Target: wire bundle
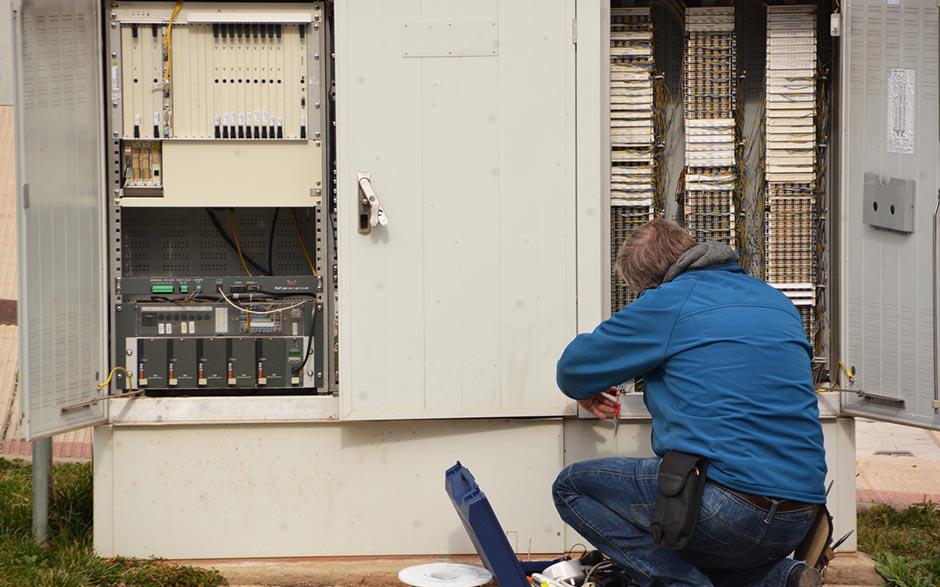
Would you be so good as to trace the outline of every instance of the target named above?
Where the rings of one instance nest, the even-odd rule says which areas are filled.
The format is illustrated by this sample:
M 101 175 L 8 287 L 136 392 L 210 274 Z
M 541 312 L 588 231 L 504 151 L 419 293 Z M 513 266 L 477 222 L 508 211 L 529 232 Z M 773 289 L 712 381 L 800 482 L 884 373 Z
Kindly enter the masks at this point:
M 610 55 L 610 111 L 611 167 L 610 189 L 611 203 L 610 219 L 611 269 L 611 307 L 614 312 L 635 299 L 636 293 L 628 290 L 614 270 L 614 263 L 620 244 L 634 229 L 653 218 L 656 187 L 656 129 L 654 123 L 654 82 L 653 33 L 649 7 L 612 7 L 611 12 Z
M 765 273 L 767 281 L 787 295 L 800 310 L 808 338 L 814 340 L 817 269 L 817 190 L 816 67 L 816 18 L 814 5 L 788 5 L 767 7 L 766 108 L 766 258 Z
M 685 159 L 686 163 L 684 216 L 686 224 L 696 241 L 716 240 L 734 246 L 736 233 L 735 198 L 738 174 L 736 43 L 734 7 L 688 8 L 686 18 L 686 49 L 683 86 L 686 136 Z

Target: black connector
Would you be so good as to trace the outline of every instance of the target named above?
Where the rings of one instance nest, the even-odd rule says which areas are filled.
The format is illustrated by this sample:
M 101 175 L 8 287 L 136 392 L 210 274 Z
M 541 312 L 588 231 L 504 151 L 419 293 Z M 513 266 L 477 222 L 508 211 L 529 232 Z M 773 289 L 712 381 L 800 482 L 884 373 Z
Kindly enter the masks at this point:
M 275 128 L 272 124 L 269 129 L 269 137 L 270 139 L 274 139 L 275 137 Z
M 307 24 L 300 24 L 299 27 L 299 34 L 301 39 L 305 38 L 306 28 Z
M 155 138 L 159 138 L 159 125 L 155 124 L 153 126 L 153 137 Z
M 227 139 L 229 138 L 228 128 L 227 126 L 222 128 L 222 138 Z
M 255 139 L 259 139 L 260 137 L 260 130 L 259 126 L 255 125 L 253 135 Z
M 133 134 L 134 134 L 134 138 L 140 138 L 140 126 L 138 125 L 134 125 L 134 129 Z
M 137 26 L 136 24 L 131 26 L 132 37 L 135 39 L 139 38 L 138 37 L 138 24 Z
M 275 29 L 275 34 L 277 38 L 277 39 L 281 39 L 282 35 L 282 25 L 280 24 L 276 24 L 274 25 Z
M 156 24 L 152 24 L 151 27 L 152 37 L 156 38 L 159 34 L 159 26 Z
M 235 127 L 234 125 L 230 127 L 230 133 L 229 133 L 231 138 L 236 138 L 236 132 Z
M 302 139 L 306 139 L 307 135 L 307 131 L 306 126 L 301 126 L 300 129 L 300 138 Z
M 212 27 L 213 31 L 213 34 L 214 38 L 218 39 L 220 32 L 220 24 L 218 23 L 213 23 Z
M 239 125 L 238 128 L 238 138 L 241 139 L 245 138 L 244 133 L 244 127 L 241 125 Z
M 279 125 L 277 127 L 277 137 L 278 139 L 282 139 L 283 137 L 283 126 Z
M 214 132 L 216 140 L 217 139 L 221 138 L 221 130 L 219 125 L 215 125 Z
M 243 36 L 243 29 L 244 25 L 239 23 L 235 25 L 236 27 L 237 36 L 240 40 Z
M 263 139 L 267 139 L 268 137 L 268 129 L 266 126 L 262 126 L 264 127 L 261 127 L 262 136 L 260 137 Z
M 232 285 L 229 289 L 229 293 L 235 294 L 244 293 L 247 291 L 246 286 L 238 285 Z
M 257 39 L 258 35 L 258 25 L 256 24 L 251 24 L 250 26 L 251 28 L 252 39 Z

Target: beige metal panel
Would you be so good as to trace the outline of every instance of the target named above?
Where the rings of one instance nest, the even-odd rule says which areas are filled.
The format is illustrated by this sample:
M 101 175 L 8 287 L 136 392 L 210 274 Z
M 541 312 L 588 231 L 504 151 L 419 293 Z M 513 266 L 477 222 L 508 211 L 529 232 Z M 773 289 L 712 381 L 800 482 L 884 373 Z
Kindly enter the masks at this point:
M 430 4 L 421 13 L 417 2 L 340 2 L 336 4 L 337 72 L 340 258 L 347 281 L 340 298 L 342 398 L 346 418 L 389 418 L 562 413 L 570 404 L 554 385 L 554 363 L 576 330 L 575 262 L 574 47 L 570 39 L 574 0 L 555 0 L 534 11 L 514 3 Z M 405 58 L 401 54 L 401 31 L 388 21 L 440 20 L 446 16 L 469 21 L 496 19 L 499 29 L 499 55 L 486 57 Z M 358 172 L 367 172 L 391 222 L 367 235 L 357 233 Z
M 295 422 L 337 421 L 339 413 L 339 401 L 335 396 L 267 396 L 261 397 L 246 396 L 242 397 L 190 397 L 118 399 L 110 400 L 109 413 L 109 423 L 117 425 L 149 425 L 164 426 L 168 424 L 284 423 Z
M 100 554 L 111 557 L 115 551 L 114 534 L 116 519 L 114 515 L 114 501 L 115 497 L 113 440 L 110 426 L 97 426 L 92 429 L 93 453 L 93 520 L 93 542 L 95 550 Z
M 102 56 L 99 3 L 91 0 L 33 0 L 18 4 L 14 16 L 17 145 L 19 312 L 22 407 L 27 419 L 26 436 L 31 439 L 81 427 L 102 419 L 103 407 L 87 401 L 97 395 L 95 384 L 105 369 L 107 343 L 104 293 L 107 289 L 102 204 L 104 146 Z
M 565 465 L 584 460 L 612 457 L 630 457 L 645 458 L 653 455 L 650 443 L 651 426 L 648 421 L 621 422 L 616 434 L 611 423 L 595 420 L 565 419 Z M 828 498 L 828 506 L 834 517 L 835 537 L 839 537 L 856 529 L 855 460 L 854 419 L 827 417 L 822 420 L 828 472 L 827 484 L 832 480 L 834 484 Z M 566 526 L 565 531 L 565 549 L 569 549 L 578 542 L 587 543 L 577 532 Z M 854 551 L 858 545 L 854 534 L 838 550 L 847 552 Z
M 186 1 L 175 22 L 183 24 L 194 23 L 231 22 L 238 23 L 251 22 L 258 23 L 265 22 L 270 23 L 289 22 L 294 23 L 311 22 L 314 14 L 319 10 L 320 3 L 316 2 L 303 4 L 286 2 L 194 2 Z M 176 4 L 174 1 L 158 2 L 141 2 L 129 1 L 120 3 L 112 8 L 115 18 L 119 22 L 166 23 Z
M 609 204 L 610 186 L 605 179 L 610 176 L 609 78 L 609 43 L 608 38 L 610 26 L 609 2 L 597 0 L 578 0 L 576 28 L 578 42 L 577 61 L 577 175 L 578 306 L 578 331 L 589 331 L 610 314 L 610 275 L 606 266 L 610 243 L 609 215 L 606 211 Z
M 174 25 L 172 39 L 172 108 L 173 130 L 172 136 L 185 138 L 202 137 L 201 133 L 195 132 L 193 126 L 198 123 L 192 118 L 192 104 L 198 99 L 196 95 L 197 90 L 193 67 L 199 64 L 193 64 L 193 55 L 191 41 L 195 40 L 191 34 L 192 30 L 190 26 Z
M 268 141 L 223 143 L 179 140 L 163 142 L 163 164 L 164 188 L 162 197 L 125 197 L 120 201 L 122 206 L 282 206 L 313 206 L 320 200 L 314 192 L 322 180 L 321 156 L 322 148 L 317 141 L 292 142 Z
M 458 459 L 471 469 L 492 502 L 512 545 L 520 552 L 561 552 L 564 528 L 553 507 L 549 486 L 562 465 L 562 421 L 554 419 L 537 421 L 487 420 L 398 422 L 263 426 L 235 425 L 96 429 L 95 548 L 103 556 L 198 558 L 472 553 L 473 548 L 444 490 L 443 472 Z M 513 453 L 520 458 L 493 458 Z
M 139 109 L 136 93 L 136 86 L 133 81 L 137 67 L 135 61 L 139 52 L 137 49 L 139 44 L 133 40 L 130 28 L 126 27 L 121 29 L 122 53 L 123 59 L 121 71 L 121 86 L 123 94 L 123 118 L 124 138 L 133 138 L 133 130 L 135 114 Z

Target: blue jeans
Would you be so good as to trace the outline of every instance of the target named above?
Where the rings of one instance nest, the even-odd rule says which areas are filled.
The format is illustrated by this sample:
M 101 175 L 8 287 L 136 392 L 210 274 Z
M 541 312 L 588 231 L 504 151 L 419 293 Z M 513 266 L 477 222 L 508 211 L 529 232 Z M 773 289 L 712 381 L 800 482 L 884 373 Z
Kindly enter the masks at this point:
M 708 483 L 703 496 L 697 525 L 689 544 L 682 550 L 663 549 L 654 544 L 649 528 L 657 500 L 659 459 L 608 458 L 576 463 L 563 469 L 553 485 L 554 502 L 563 520 L 627 571 L 638 585 L 703 586 L 785 586 L 791 570 L 801 563 L 788 558 L 810 529 L 816 513 L 816 507 L 785 513 L 762 510 L 721 487 Z

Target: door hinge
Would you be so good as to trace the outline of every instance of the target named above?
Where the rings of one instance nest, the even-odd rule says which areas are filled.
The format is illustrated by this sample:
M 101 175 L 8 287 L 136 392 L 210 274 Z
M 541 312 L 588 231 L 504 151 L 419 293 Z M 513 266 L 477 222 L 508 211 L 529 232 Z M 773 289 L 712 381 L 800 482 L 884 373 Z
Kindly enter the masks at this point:
M 24 210 L 30 208 L 30 184 L 25 182 L 22 186 L 22 200 L 23 198 L 22 204 Z
M 573 44 L 577 44 L 577 18 L 575 17 L 573 18 L 572 19 L 572 42 Z

